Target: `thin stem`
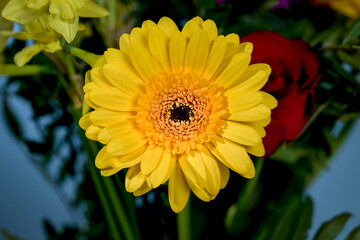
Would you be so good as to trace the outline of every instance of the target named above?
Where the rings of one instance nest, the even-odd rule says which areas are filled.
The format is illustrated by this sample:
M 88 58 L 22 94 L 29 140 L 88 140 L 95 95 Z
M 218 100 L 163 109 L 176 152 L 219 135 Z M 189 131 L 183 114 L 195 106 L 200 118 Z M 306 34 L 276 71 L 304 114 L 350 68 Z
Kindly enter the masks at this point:
M 7 75 L 12 77 L 17 76 L 22 76 L 37 75 L 41 73 L 50 73 L 54 71 L 46 66 L 36 65 L 26 65 L 22 67 L 19 67 L 13 64 L 4 64 L 0 69 L 0 75 Z
M 336 45 L 332 46 L 325 46 L 320 48 L 320 50 L 330 50 L 334 49 L 335 50 L 345 50 L 356 49 L 360 49 L 360 46 L 356 45 Z
M 244 209 L 252 194 L 258 182 L 264 162 L 264 158 L 258 158 L 255 163 L 256 174 L 254 178 L 246 183 L 243 194 L 240 195 L 237 202 L 238 205 L 238 209 Z
M 115 183 L 120 191 L 120 195 L 123 196 L 125 203 L 125 204 L 127 207 L 126 211 L 127 209 L 132 225 L 132 227 L 136 233 L 139 233 L 136 215 L 134 200 L 133 196 L 125 190 L 124 183 L 120 180 L 119 175 L 114 175 L 113 178 L 115 179 Z
M 96 169 L 91 161 L 89 161 L 89 168 L 91 177 L 93 181 L 99 197 L 101 203 L 104 210 L 106 221 L 109 225 L 110 230 L 112 237 L 116 240 L 122 240 L 121 233 L 120 235 L 119 229 L 116 225 L 116 221 L 115 217 L 112 212 L 107 200 L 106 195 L 104 191 Z
M 98 55 L 91 53 L 79 48 L 74 47 L 70 45 L 66 45 L 65 47 L 64 45 L 64 50 L 68 53 L 69 53 L 81 59 L 91 66 L 93 68 L 96 62 L 100 57 L 100 55 Z
M 115 189 L 116 189 L 113 183 L 110 178 L 104 178 L 103 181 L 106 189 L 109 195 L 110 200 L 113 205 L 115 212 L 115 214 L 120 224 L 122 230 L 125 237 L 125 239 L 130 240 L 140 239 L 139 232 L 137 231 L 133 231 L 136 229 L 132 229 L 126 213 L 118 194 Z
M 122 238 L 119 230 L 121 229 L 117 226 L 117 222 L 113 212 L 110 207 L 106 192 L 104 191 L 104 187 L 95 167 L 93 160 L 98 152 L 98 148 L 96 144 L 86 138 L 82 130 L 78 128 L 81 139 L 84 145 L 84 148 L 88 158 L 88 164 L 91 178 L 93 182 L 98 196 L 102 206 L 104 210 L 105 217 L 109 227 L 112 237 L 116 240 L 122 240 Z M 72 112 L 75 123 L 80 119 L 81 114 L 80 111 L 72 108 Z
M 191 224 L 190 219 L 191 211 L 190 213 L 191 207 L 191 195 L 185 207 L 181 212 L 177 214 L 177 220 L 178 236 L 178 240 L 190 240 L 191 238 Z

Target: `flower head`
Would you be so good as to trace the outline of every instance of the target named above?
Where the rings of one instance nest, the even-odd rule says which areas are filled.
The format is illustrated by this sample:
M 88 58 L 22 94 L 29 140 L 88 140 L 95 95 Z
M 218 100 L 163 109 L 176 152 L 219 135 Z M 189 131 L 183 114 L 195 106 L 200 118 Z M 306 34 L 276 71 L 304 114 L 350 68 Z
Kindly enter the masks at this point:
M 65 38 L 66 41 L 70 43 L 74 39 L 79 27 L 79 17 L 100 17 L 107 16 L 108 14 L 107 10 L 97 5 L 91 0 L 10 0 L 2 12 L 3 17 L 9 20 L 21 23 L 22 24 L 27 24 L 45 15 L 48 20 L 50 27 Z
M 48 21 L 46 15 L 42 15 L 42 16 L 35 20 L 27 24 L 25 24 L 24 29 L 26 31 L 19 32 L 5 31 L 1 31 L 0 35 L 5 36 L 12 36 L 17 39 L 22 40 L 28 40 L 30 39 L 34 41 L 34 44 L 24 48 L 20 51 L 14 56 L 14 62 L 20 67 L 27 63 L 34 56 L 43 50 L 44 51 L 52 53 L 56 51 L 61 49 L 61 46 L 59 38 L 61 36 L 51 28 L 49 26 Z
M 270 123 L 265 129 L 267 134 L 263 140 L 266 152 L 266 156 L 274 152 L 280 144 L 296 139 L 313 112 L 315 99 L 314 94 L 314 88 L 317 84 L 321 76 L 318 72 L 319 62 L 308 44 L 302 40 L 289 40 L 279 34 L 269 31 L 256 31 L 243 37 L 242 40 L 252 42 L 254 46 L 251 63 L 265 62 L 271 66 L 272 70 L 269 80 L 262 90 L 275 96 L 278 101 L 278 106 L 272 113 L 272 118 Z
M 195 195 L 204 201 L 211 201 L 227 183 L 230 169 L 247 178 L 254 178 L 255 170 L 248 153 L 261 157 L 265 153 L 261 138 L 265 135 L 264 127 L 270 122 L 270 110 L 276 106 L 276 100 L 269 94 L 259 91 L 265 84 L 270 73 L 270 67 L 265 64 L 250 64 L 252 43 L 239 43 L 238 34 L 218 35 L 217 28 L 214 22 L 196 17 L 186 23 L 181 32 L 170 18 L 162 17 L 157 24 L 149 20 L 145 21 L 140 28 L 134 28 L 130 34 L 123 34 L 120 39 L 120 49 L 108 49 L 104 55 L 106 64 L 91 70 L 91 81 L 84 86 L 85 100 L 93 110 L 82 117 L 79 124 L 86 132 L 86 136 L 105 145 L 95 159 L 95 164 L 104 176 L 110 175 L 128 167 L 125 184 L 127 191 L 139 196 L 168 181 L 170 207 L 177 213 L 186 205 L 191 188 Z

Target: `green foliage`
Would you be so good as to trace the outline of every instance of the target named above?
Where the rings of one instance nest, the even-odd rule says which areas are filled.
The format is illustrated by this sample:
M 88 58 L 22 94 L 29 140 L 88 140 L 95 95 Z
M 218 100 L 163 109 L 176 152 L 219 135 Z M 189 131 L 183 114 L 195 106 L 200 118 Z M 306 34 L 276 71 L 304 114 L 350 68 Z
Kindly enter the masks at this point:
M 332 240 L 336 238 L 337 236 L 341 231 L 351 216 L 352 215 L 348 213 L 344 213 L 335 217 L 329 221 L 322 224 L 322 225 L 317 232 L 314 238 L 314 240 Z

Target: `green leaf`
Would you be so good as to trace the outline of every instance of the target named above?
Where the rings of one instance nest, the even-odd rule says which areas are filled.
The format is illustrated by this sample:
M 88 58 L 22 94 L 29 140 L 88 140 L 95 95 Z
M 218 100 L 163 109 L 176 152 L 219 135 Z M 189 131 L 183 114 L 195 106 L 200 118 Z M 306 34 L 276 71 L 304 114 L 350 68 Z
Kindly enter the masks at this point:
M 348 43 L 355 38 L 359 36 L 360 36 L 360 19 L 357 19 L 352 25 L 350 28 L 348 33 L 347 34 L 344 38 L 342 42 L 342 44 L 346 44 Z
M 351 216 L 352 215 L 348 213 L 344 213 L 335 217 L 329 221 L 322 224 L 322 225 L 317 232 L 314 238 L 314 240 L 332 240 L 336 238 L 338 234 L 342 231 L 346 223 Z
M 338 57 L 343 61 L 347 63 L 353 67 L 353 68 L 360 69 L 360 57 L 354 56 L 347 53 L 343 51 L 337 51 Z
M 350 233 L 345 240 L 360 240 L 360 226 L 359 226 L 355 228 L 350 232 Z

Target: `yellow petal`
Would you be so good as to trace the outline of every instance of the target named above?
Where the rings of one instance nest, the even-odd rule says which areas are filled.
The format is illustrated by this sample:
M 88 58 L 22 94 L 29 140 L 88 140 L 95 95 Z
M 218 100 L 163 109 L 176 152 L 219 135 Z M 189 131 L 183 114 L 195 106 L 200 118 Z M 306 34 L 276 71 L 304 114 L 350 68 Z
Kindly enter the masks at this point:
M 204 75 L 209 79 L 212 77 L 219 67 L 222 62 L 224 56 L 226 51 L 226 41 L 224 37 L 225 36 L 218 36 L 214 41 L 213 45 L 211 49 L 206 67 L 204 71 Z
M 170 69 L 169 48 L 169 42 L 166 36 L 160 28 L 155 26 L 149 32 L 149 46 L 150 52 L 155 59 L 157 59 L 165 72 L 168 72 Z
M 142 133 L 136 130 L 131 130 L 133 131 L 126 132 L 122 134 L 118 135 L 111 139 L 109 143 L 108 144 L 108 152 L 111 154 L 116 156 L 128 154 L 136 150 L 147 143 L 148 141 L 144 138 Z
M 204 188 L 206 184 L 206 172 L 203 160 L 202 159 L 200 154 L 194 151 L 189 152 L 191 153 L 185 155 L 181 155 L 179 158 L 179 163 L 184 174 L 188 180 L 189 183 L 190 181 L 201 188 Z
M 2 12 L 2 17 L 9 20 L 21 23 L 22 24 L 26 24 L 31 22 L 40 17 L 46 10 L 42 8 L 40 9 L 31 9 L 27 7 L 27 2 L 23 0 L 13 0 L 8 2 L 8 3 L 4 8 Z
M 114 86 L 106 77 L 104 73 L 104 71 L 102 67 L 96 67 L 98 68 L 94 68 L 90 71 L 91 79 L 91 80 L 97 84 L 97 86 L 101 87 L 114 87 Z
M 253 49 L 253 44 L 250 42 L 243 42 L 245 43 L 240 43 L 238 48 L 238 52 L 246 52 L 250 54 L 252 53 Z
M 80 17 L 95 18 L 100 17 L 104 17 L 109 15 L 109 12 L 104 8 L 96 4 L 90 0 L 91 1 L 87 1 L 83 7 L 79 9 L 78 10 L 78 14 Z
M 206 64 L 209 52 L 209 39 L 207 34 L 204 30 L 200 30 L 196 32 L 195 32 L 191 38 L 187 47 L 185 55 L 185 70 L 188 71 L 195 71 L 201 74 Z
M 125 187 L 128 192 L 133 192 L 139 189 L 145 182 L 145 176 L 140 170 L 140 164 L 137 165 L 132 167 L 128 169 L 125 180 Z
M 151 175 L 146 179 L 148 185 L 152 188 L 156 188 L 161 184 L 163 183 L 166 176 L 169 171 L 169 166 L 170 168 L 172 156 L 170 152 L 168 152 L 164 151 L 162 156 L 156 169 L 152 171 Z
M 240 39 L 238 35 L 233 33 L 226 35 L 225 38 L 227 42 L 226 52 L 224 58 L 225 59 L 232 57 L 233 55 L 237 53 L 239 46 Z
M 49 25 L 57 32 L 63 36 L 68 43 L 71 43 L 74 39 L 78 30 L 78 21 L 79 21 L 78 17 L 74 17 L 74 19 L 67 20 L 63 19 L 57 14 L 50 14 L 49 17 Z
M 161 184 L 163 184 L 169 179 L 173 172 L 177 161 L 177 156 L 175 155 L 171 155 L 171 157 L 168 170 L 166 175 Z
M 179 31 L 178 27 L 177 26 L 170 18 L 166 17 L 162 17 L 157 24 L 160 29 L 164 32 L 168 39 L 172 35 L 174 31 Z
M 108 168 L 106 169 L 101 169 L 100 174 L 101 172 L 101 175 L 106 177 L 109 176 L 110 176 L 120 171 L 122 169 L 118 169 Z
M 250 122 L 257 121 L 270 117 L 271 112 L 269 108 L 262 104 L 260 104 L 254 107 L 243 111 L 237 112 L 231 112 L 229 117 L 226 118 L 229 120 L 230 120 L 242 122 Z
M 88 113 L 84 115 L 83 115 L 79 121 L 79 126 L 84 130 L 86 130 L 92 123 L 92 122 L 89 117 L 90 117 L 90 114 L 92 113 Z
M 112 65 L 116 65 L 119 70 L 117 71 L 121 70 L 122 74 L 120 75 L 122 76 L 129 81 L 133 82 L 135 84 L 141 84 L 144 82 L 143 81 L 139 76 L 136 71 L 136 70 L 133 65 L 129 56 L 127 55 L 122 51 L 115 49 L 108 49 L 104 54 L 107 63 Z M 113 79 L 112 79 L 114 83 L 117 82 Z M 117 86 L 120 83 L 116 83 Z M 120 81 L 120 79 L 116 80 Z
M 200 186 L 195 185 L 191 182 L 188 181 L 188 183 L 191 189 L 196 196 L 203 201 L 208 202 L 213 199 L 212 198 L 211 195 L 203 188 L 198 187 Z
M 37 44 L 35 44 L 28 47 L 24 48 L 14 56 L 14 61 L 16 64 L 16 65 L 20 67 L 24 65 L 32 59 L 32 57 L 39 53 L 41 51 L 41 47 Z
M 207 20 L 203 22 L 201 26 L 207 33 L 209 38 L 210 43 L 211 42 L 218 36 L 218 32 L 217 27 L 214 21 L 210 20 Z
M 120 111 L 133 111 L 134 109 L 135 101 L 133 97 L 131 97 L 123 92 L 116 88 L 98 88 L 100 89 L 96 89 L 92 90 L 89 94 L 89 97 L 93 103 L 94 102 L 97 105 L 109 110 Z
M 168 193 L 169 197 L 169 201 L 171 209 L 176 213 L 178 213 L 183 210 L 188 200 L 190 192 L 190 188 L 188 184 L 185 179 L 184 175 L 178 163 L 176 163 L 174 169 L 173 173 L 170 178 L 169 181 L 169 188 Z
M 159 71 L 159 70 L 156 66 L 152 57 L 147 49 L 143 46 L 137 42 L 131 42 L 130 53 L 131 60 L 137 72 L 142 79 L 146 81 L 152 81 L 154 77 L 158 75 Z
M 194 33 L 200 29 L 200 27 L 199 22 L 193 19 L 192 19 L 186 23 L 183 28 L 181 32 L 182 32 L 183 36 L 187 39 L 191 38 L 191 37 Z
M 163 147 L 155 146 L 157 147 L 151 146 L 149 146 L 146 150 L 142 156 L 141 165 L 141 170 L 144 175 L 148 175 L 157 167 L 159 163 L 162 158 L 163 153 L 164 149 Z
M 221 180 L 220 178 L 220 189 L 226 188 L 224 187 L 227 185 L 230 175 L 230 173 L 229 168 L 222 163 L 220 162 L 222 161 L 217 161 L 218 166 L 219 166 Z
M 75 17 L 76 6 L 72 5 L 75 4 L 71 1 L 57 0 L 52 0 L 50 1 L 49 10 L 50 14 L 54 15 L 58 15 L 58 17 L 64 20 L 70 20 L 75 18 L 76 16 Z
M 136 27 L 131 30 L 129 38 L 131 43 L 134 42 L 136 42 L 146 49 L 148 49 L 148 34 L 146 30 L 138 27 Z
M 128 154 L 116 157 L 112 163 L 111 164 L 112 167 L 117 168 L 129 168 L 139 164 L 142 158 L 142 154 L 144 153 L 148 146 L 147 143 L 136 150 Z
M 140 188 L 133 192 L 133 194 L 135 197 L 140 196 L 150 191 L 151 190 L 145 182 Z
M 200 154 L 201 154 L 202 161 L 203 160 L 206 172 L 206 189 L 210 194 L 214 196 L 217 195 L 220 189 L 220 181 L 221 183 L 220 172 L 219 167 L 217 161 L 211 153 L 205 148 L 204 147 Z
M 240 77 L 233 85 L 231 88 L 227 89 L 226 93 L 227 95 L 239 92 L 248 91 L 257 91 L 259 90 L 266 84 L 268 77 L 266 72 L 262 70 L 254 70 L 252 71 L 246 70 Z
M 219 160 L 225 165 L 231 169 L 244 177 L 249 178 L 254 177 L 255 173 L 255 169 L 251 160 L 249 156 L 244 147 L 240 145 L 223 138 L 216 137 L 211 140 L 211 143 L 205 143 L 210 152 L 216 156 L 218 160 Z
M 152 21 L 150 20 L 145 20 L 142 24 L 141 29 L 143 29 L 147 31 L 148 32 L 154 27 L 157 25 Z
M 104 169 L 112 167 L 111 164 L 112 162 L 114 157 L 107 152 L 107 148 L 105 145 L 98 153 L 95 159 L 95 166 L 100 169 Z
M 105 64 L 103 68 L 104 73 L 107 79 L 115 86 L 127 94 L 133 97 L 137 97 L 141 91 L 141 89 L 143 81 L 132 72 L 126 71 L 125 71 L 118 66 L 114 64 Z
M 261 91 L 258 93 L 261 93 L 263 97 L 262 104 L 263 104 L 268 107 L 268 108 L 273 109 L 277 106 L 277 102 L 276 98 L 273 97 L 273 96 L 266 92 Z
M 103 129 L 102 128 L 94 124 L 91 125 L 87 128 L 85 133 L 86 137 L 92 140 L 96 141 L 98 140 L 98 136 L 99 132 Z
M 263 100 L 263 96 L 261 93 L 257 92 L 236 92 L 232 94 L 227 94 L 227 92 L 225 92 L 225 96 L 227 96 L 228 107 L 229 113 L 242 111 L 253 107 L 257 105 Z
M 170 59 L 173 72 L 179 72 L 183 70 L 184 65 L 185 53 L 187 44 L 185 39 L 183 35 L 180 32 L 176 31 L 171 35 L 170 40 L 169 48 L 170 54 Z
M 121 51 L 122 51 L 128 55 L 129 55 L 130 41 L 130 35 L 126 33 L 125 33 L 121 35 L 119 42 L 119 46 Z
M 243 52 L 237 54 L 233 56 L 228 64 L 224 70 L 216 72 L 214 76 L 212 77 L 217 81 L 219 85 L 224 86 L 222 87 L 227 88 L 230 86 L 240 78 L 240 77 L 248 66 L 250 62 L 251 58 L 250 54 Z
M 105 127 L 116 122 L 123 120 L 127 120 L 134 116 L 135 115 L 131 112 L 118 112 L 110 111 L 102 108 L 98 108 L 100 109 L 97 109 L 92 112 L 91 113 L 89 117 L 91 121 L 92 122 L 100 126 Z
M 247 152 L 257 157 L 261 157 L 264 156 L 265 152 L 265 149 L 263 144 L 262 143 L 255 146 L 246 146 L 245 148 Z
M 248 146 L 253 146 L 258 144 L 261 143 L 261 139 L 259 135 L 251 126 L 243 124 L 238 122 L 226 121 L 226 125 L 224 129 L 218 131 L 218 134 L 227 139 L 237 143 L 240 144 Z
M 97 140 L 98 138 L 98 141 L 104 144 L 107 144 L 110 140 L 116 136 L 124 133 L 130 131 L 135 131 L 135 127 L 133 122 L 132 121 L 123 119 L 124 120 L 117 121 L 107 126 L 100 131 Z
M 48 1 L 50 0 L 28 0 L 26 1 L 25 1 L 28 7 L 32 9 L 39 9 L 43 7 L 50 2 Z

